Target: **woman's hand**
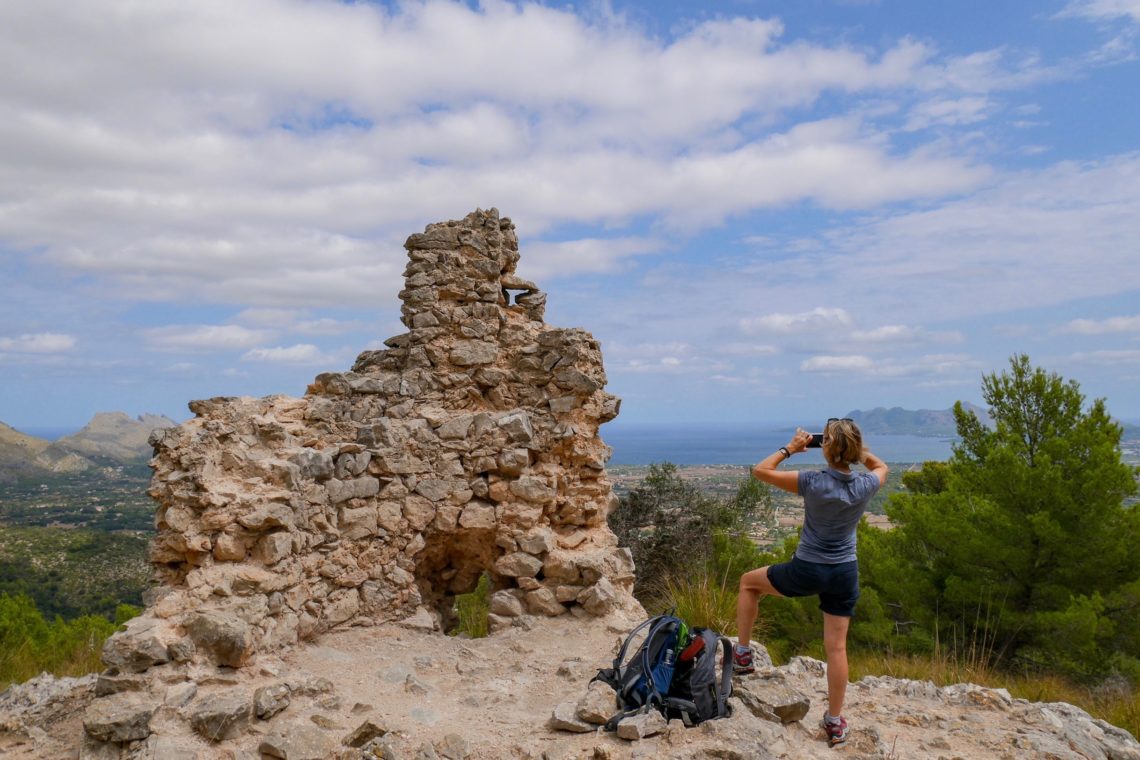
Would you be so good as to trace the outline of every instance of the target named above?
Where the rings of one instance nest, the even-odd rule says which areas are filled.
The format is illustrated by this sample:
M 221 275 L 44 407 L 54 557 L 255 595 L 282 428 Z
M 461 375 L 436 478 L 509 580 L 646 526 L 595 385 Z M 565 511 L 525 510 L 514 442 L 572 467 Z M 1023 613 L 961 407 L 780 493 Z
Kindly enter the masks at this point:
M 797 427 L 796 431 L 792 438 L 786 446 L 789 452 L 794 454 L 805 451 L 812 438 L 812 434 L 806 431 L 801 428 Z

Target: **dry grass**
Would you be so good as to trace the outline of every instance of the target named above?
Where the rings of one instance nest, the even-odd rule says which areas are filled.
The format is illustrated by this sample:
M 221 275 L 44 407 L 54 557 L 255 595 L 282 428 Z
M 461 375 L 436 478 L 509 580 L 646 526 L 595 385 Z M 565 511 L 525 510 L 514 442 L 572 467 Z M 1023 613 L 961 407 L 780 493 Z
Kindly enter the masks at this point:
M 1013 697 L 1040 702 L 1067 702 L 1083 709 L 1092 716 L 1129 731 L 1135 737 L 1140 735 L 1140 695 L 1125 681 L 1109 682 L 1098 687 L 1088 687 L 1056 675 L 1032 674 L 1013 674 L 996 669 L 984 662 L 938 654 L 930 656 L 905 655 L 879 652 L 862 652 L 849 650 L 850 678 L 855 682 L 868 674 L 931 682 L 941 686 L 957 683 L 972 683 L 992 688 L 1006 688 Z

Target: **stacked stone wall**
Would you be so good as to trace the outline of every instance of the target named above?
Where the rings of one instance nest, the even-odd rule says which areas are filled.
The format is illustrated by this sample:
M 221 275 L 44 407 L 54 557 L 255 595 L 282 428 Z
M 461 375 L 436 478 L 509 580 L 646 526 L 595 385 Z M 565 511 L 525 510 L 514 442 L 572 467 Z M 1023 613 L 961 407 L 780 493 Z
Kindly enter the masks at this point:
M 157 535 L 150 550 L 156 581 L 146 613 L 108 643 L 103 659 L 113 670 L 137 672 L 169 661 L 205 661 L 238 668 L 257 652 L 282 648 L 338 626 L 411 618 L 426 626 L 447 627 L 453 596 L 471 591 L 485 572 L 493 583 L 491 626 L 499 629 L 526 615 L 601 615 L 632 602 L 633 565 L 628 550 L 620 549 L 604 518 L 616 502 L 604 468 L 609 451 L 598 435 L 599 426 L 617 415 L 620 401 L 604 391 L 606 380 L 599 344 L 583 330 L 550 327 L 543 322 L 546 295 L 514 273 L 519 256 L 514 225 L 492 209 L 426 228 L 409 238 L 401 317 L 409 332 L 388 339 L 383 350 L 364 352 L 350 371 L 320 374 L 302 397 L 218 398 L 190 403 L 196 418 L 152 436 Z

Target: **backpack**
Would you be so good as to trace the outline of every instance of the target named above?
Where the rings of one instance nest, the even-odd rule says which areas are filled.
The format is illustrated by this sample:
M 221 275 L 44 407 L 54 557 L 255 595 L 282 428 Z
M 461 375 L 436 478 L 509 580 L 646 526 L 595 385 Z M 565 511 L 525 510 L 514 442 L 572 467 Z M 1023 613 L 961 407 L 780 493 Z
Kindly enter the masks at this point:
M 611 686 L 616 692 L 618 711 L 606 724 L 606 730 L 616 730 L 617 723 L 627 716 L 657 708 L 667 719 L 678 718 L 688 726 L 729 715 L 727 699 L 732 689 L 731 674 L 732 662 L 730 641 L 713 630 L 698 628 L 690 629 L 684 621 L 672 615 L 660 615 L 641 623 L 627 636 L 610 668 L 600 670 L 593 680 L 599 680 Z M 647 632 L 639 647 L 627 661 L 627 653 L 643 629 Z M 719 686 L 717 680 L 716 655 L 719 643 L 723 658 Z

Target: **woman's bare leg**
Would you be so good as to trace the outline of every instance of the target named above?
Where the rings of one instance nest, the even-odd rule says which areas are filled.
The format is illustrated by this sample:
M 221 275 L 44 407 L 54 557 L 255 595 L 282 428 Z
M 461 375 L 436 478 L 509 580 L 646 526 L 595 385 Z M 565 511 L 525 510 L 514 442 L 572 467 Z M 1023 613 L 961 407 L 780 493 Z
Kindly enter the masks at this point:
M 824 613 L 824 641 L 827 663 L 828 701 L 828 714 L 836 717 L 841 716 L 848 682 L 849 669 L 846 648 L 846 639 L 851 618 Z
M 772 585 L 768 578 L 768 565 L 742 575 L 740 580 L 737 607 L 738 645 L 743 646 L 749 646 L 751 632 L 758 614 L 758 602 L 763 595 L 782 596 Z

